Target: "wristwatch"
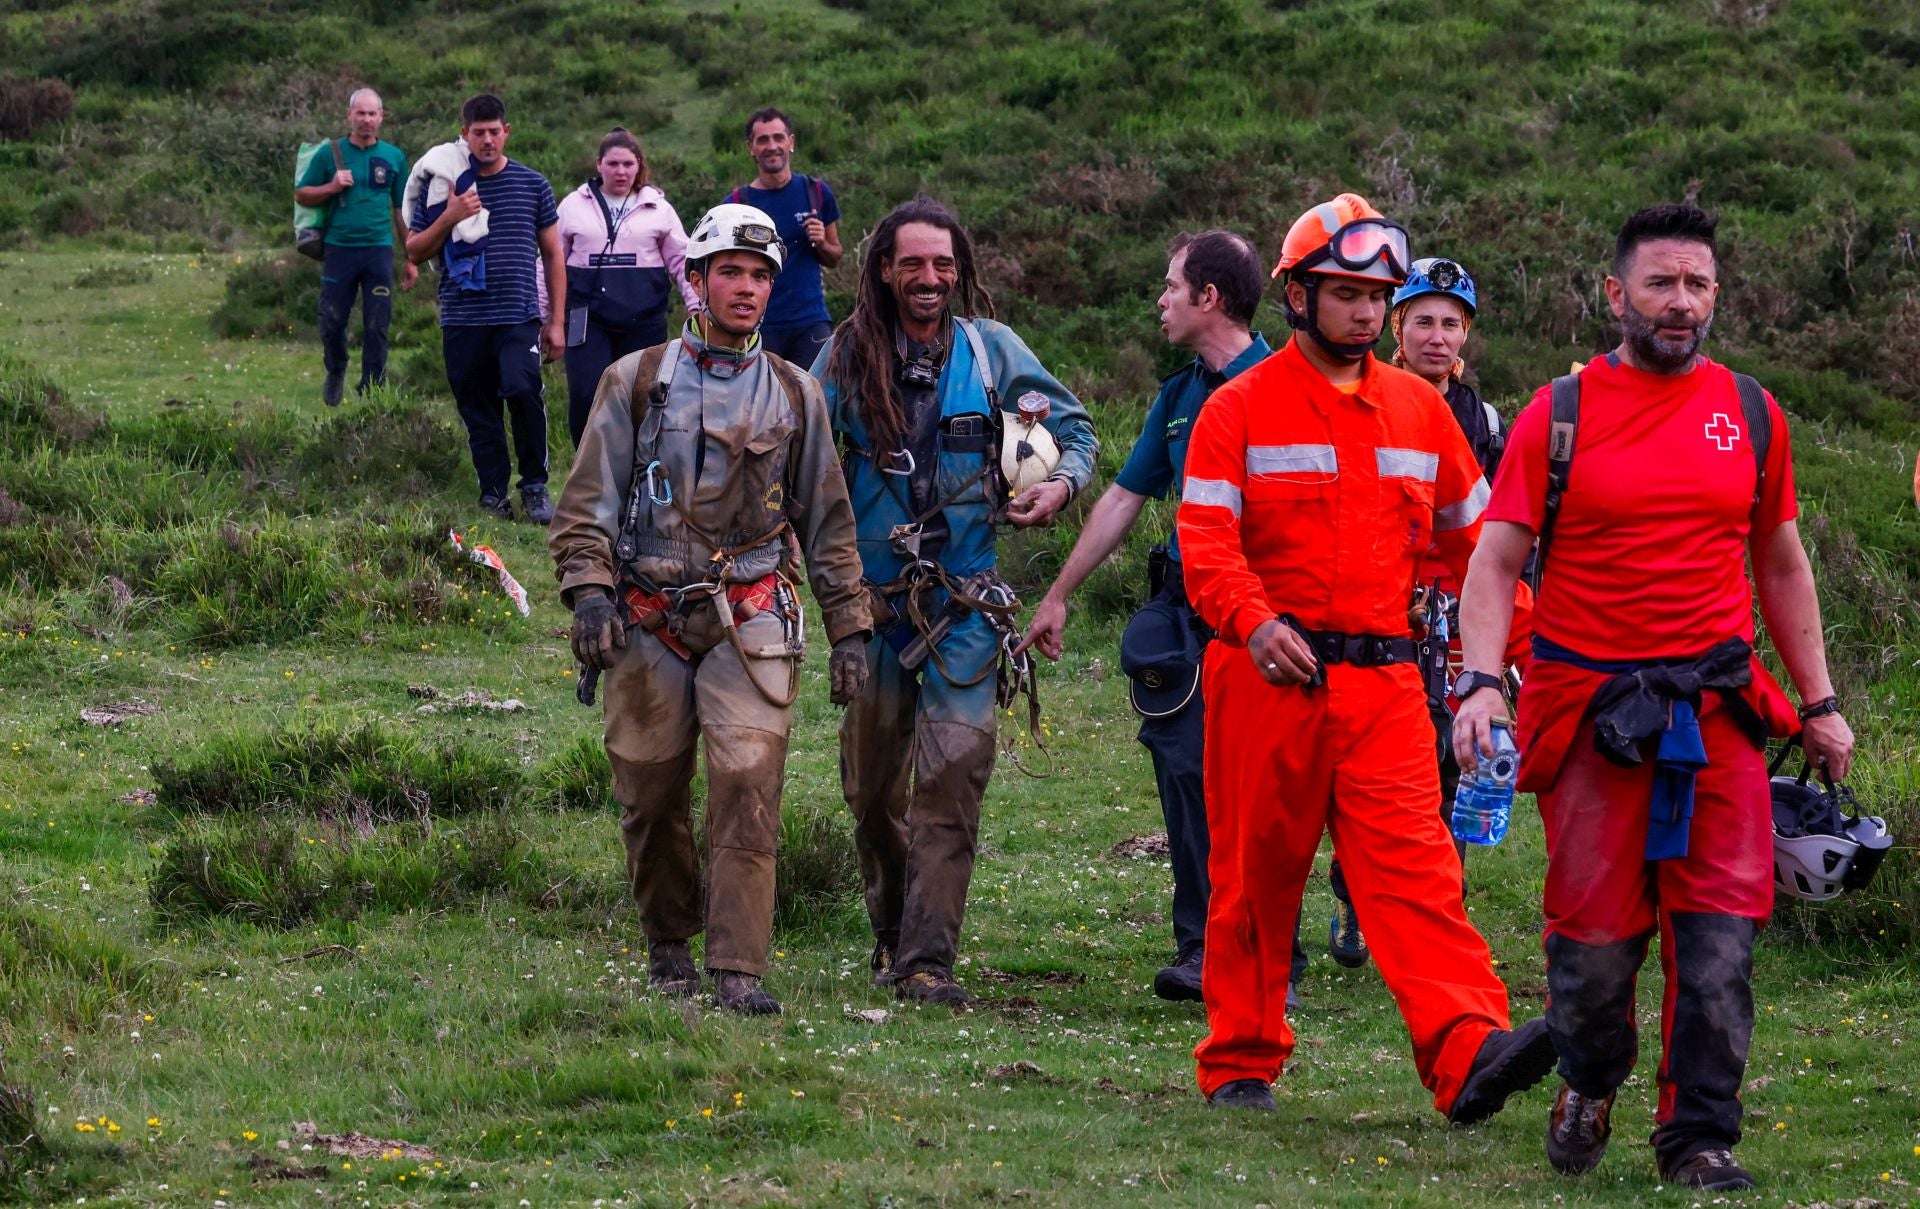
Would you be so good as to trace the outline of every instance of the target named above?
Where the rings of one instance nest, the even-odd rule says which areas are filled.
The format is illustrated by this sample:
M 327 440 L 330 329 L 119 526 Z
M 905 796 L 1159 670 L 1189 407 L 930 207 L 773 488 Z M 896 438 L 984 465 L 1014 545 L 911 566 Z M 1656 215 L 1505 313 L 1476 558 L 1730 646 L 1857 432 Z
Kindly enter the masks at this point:
M 1452 695 L 1463 702 L 1474 693 L 1483 688 L 1492 688 L 1504 694 L 1504 683 L 1501 677 L 1476 670 L 1468 670 L 1462 672 L 1454 681 L 1452 687 Z
M 1836 696 L 1830 695 L 1822 699 L 1802 705 L 1798 712 L 1798 717 L 1803 721 L 1823 716 L 1840 713 L 1840 706 Z

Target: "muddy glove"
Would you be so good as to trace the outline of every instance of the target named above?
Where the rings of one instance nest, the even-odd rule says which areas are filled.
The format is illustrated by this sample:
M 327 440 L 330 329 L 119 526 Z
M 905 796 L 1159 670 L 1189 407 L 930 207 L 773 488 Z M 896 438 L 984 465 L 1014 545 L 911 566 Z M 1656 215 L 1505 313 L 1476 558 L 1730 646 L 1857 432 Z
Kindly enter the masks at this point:
M 869 677 L 869 667 L 865 649 L 866 635 L 857 633 L 844 637 L 834 644 L 829 658 L 830 700 L 835 705 L 846 705 L 863 692 Z
M 572 651 L 581 664 L 588 668 L 603 670 L 612 666 L 617 650 L 626 648 L 627 642 L 626 631 L 613 598 L 602 589 L 584 588 L 577 594 L 570 640 Z

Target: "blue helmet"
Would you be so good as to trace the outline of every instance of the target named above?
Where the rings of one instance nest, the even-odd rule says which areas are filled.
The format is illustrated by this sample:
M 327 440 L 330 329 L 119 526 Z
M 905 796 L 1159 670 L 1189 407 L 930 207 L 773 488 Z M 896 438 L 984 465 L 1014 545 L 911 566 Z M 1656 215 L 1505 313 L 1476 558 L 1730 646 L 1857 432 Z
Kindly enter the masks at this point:
M 1473 278 L 1457 261 L 1433 256 L 1415 261 L 1409 276 L 1392 297 L 1391 305 L 1395 310 L 1405 303 L 1429 294 L 1443 294 L 1454 298 L 1464 304 L 1471 319 L 1477 312 L 1477 291 Z

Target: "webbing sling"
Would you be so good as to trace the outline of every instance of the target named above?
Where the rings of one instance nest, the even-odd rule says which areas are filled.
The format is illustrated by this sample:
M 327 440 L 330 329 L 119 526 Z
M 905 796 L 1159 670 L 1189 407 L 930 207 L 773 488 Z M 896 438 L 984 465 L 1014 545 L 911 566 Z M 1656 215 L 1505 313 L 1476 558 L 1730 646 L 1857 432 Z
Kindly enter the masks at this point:
M 1551 383 L 1551 405 L 1548 447 L 1548 477 L 1543 516 L 1529 584 L 1534 591 L 1539 591 L 1554 530 L 1568 487 L 1576 440 L 1580 403 L 1580 375 L 1576 372 L 1556 377 Z M 1732 372 L 1756 465 L 1754 507 L 1760 502 L 1772 432 L 1771 419 L 1763 388 L 1754 377 L 1736 372 Z

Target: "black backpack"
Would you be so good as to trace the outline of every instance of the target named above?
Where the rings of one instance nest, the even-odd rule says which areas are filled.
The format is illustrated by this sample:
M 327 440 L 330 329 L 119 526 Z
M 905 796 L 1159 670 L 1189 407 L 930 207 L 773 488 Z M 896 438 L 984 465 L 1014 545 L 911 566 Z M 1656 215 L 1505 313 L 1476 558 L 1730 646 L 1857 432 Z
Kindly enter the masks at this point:
M 1548 480 L 1543 517 L 1528 577 L 1530 587 L 1538 593 L 1555 525 L 1567 491 L 1579 417 L 1580 397 L 1580 375 L 1576 372 L 1556 377 L 1551 383 L 1551 414 L 1548 447 Z M 1771 419 L 1763 389 L 1755 378 L 1734 371 L 1733 375 L 1756 464 L 1755 505 L 1760 499 L 1772 433 Z

